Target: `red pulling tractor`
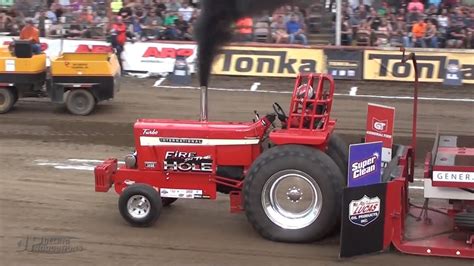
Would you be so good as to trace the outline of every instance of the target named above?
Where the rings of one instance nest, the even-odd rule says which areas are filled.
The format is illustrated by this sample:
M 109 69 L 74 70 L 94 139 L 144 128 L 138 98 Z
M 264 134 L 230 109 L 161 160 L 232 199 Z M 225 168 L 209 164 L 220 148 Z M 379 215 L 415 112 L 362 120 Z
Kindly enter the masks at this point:
M 178 199 L 216 199 L 216 192 L 229 193 L 232 212 L 244 211 L 253 227 L 264 237 L 271 240 L 289 242 L 308 242 L 322 239 L 341 225 L 341 258 L 387 249 L 392 245 L 402 252 L 421 255 L 474 258 L 474 149 L 464 147 L 473 144 L 474 140 L 445 136 L 437 138 L 433 152 L 427 156 L 425 170 L 425 206 L 416 206 L 409 199 L 409 183 L 414 181 L 415 165 L 417 98 L 418 86 L 416 60 L 413 52 L 409 57 L 401 56 L 403 65 L 412 59 L 416 74 L 413 121 L 413 137 L 411 146 L 399 146 L 381 177 L 384 182 L 366 186 L 346 188 L 348 147 L 334 132 L 336 122 L 330 118 L 335 84 L 331 76 L 320 74 L 304 74 L 297 77 L 287 116 L 279 104 L 273 104 L 274 113 L 261 117 L 255 111 L 256 119 L 253 123 L 207 122 L 207 88 L 201 88 L 201 121 L 190 121 L 139 119 L 134 126 L 136 152 L 125 157 L 125 166 L 118 167 L 118 159 L 109 159 L 95 168 L 95 190 L 106 193 L 112 185 L 120 196 L 119 209 L 123 218 L 133 226 L 151 226 L 158 218 L 162 208 Z M 444 206 L 428 207 L 429 198 L 446 199 Z M 281 122 L 281 128 L 276 129 L 273 123 L 277 117 Z M 354 222 L 353 218 L 367 220 L 363 223 Z
M 134 126 L 136 152 L 125 157 L 125 166 L 118 168 L 117 159 L 109 159 L 95 169 L 96 191 L 105 192 L 113 185 L 119 196 L 119 210 L 124 219 L 134 226 L 150 226 L 158 219 L 162 207 L 170 204 L 179 198 L 192 199 L 216 199 L 216 192 L 230 193 L 231 212 L 244 210 L 253 227 L 264 237 L 272 240 L 291 242 L 306 242 L 321 239 L 334 230 L 340 221 L 341 201 L 347 168 L 348 146 L 334 133 L 336 121 L 330 119 L 334 90 L 334 81 L 330 76 L 322 74 L 306 74 L 298 76 L 292 97 L 288 117 L 277 102 L 273 106 L 275 113 L 261 117 L 255 111 L 256 121 L 247 123 L 207 121 L 207 88 L 201 88 L 201 121 L 190 121 L 139 119 Z M 277 117 L 282 123 L 281 129 L 275 129 L 274 121 Z

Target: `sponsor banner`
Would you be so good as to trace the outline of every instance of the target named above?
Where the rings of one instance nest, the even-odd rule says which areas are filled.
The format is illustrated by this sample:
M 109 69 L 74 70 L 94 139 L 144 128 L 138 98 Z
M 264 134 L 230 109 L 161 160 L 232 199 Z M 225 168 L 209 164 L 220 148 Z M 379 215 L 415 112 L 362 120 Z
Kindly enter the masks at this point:
M 432 182 L 433 186 L 446 187 L 459 187 L 470 188 L 474 187 L 474 172 L 451 171 L 437 171 L 433 171 Z
M 194 66 L 197 56 L 197 45 L 193 43 L 186 44 L 176 43 L 143 42 L 142 42 L 135 43 L 127 43 L 123 52 L 124 62 L 124 70 L 141 71 L 153 73 L 170 73 L 174 71 L 175 63 L 177 57 L 185 58 L 191 73 L 195 73 Z
M 336 79 L 358 80 L 362 80 L 362 73 L 363 69 L 362 65 L 363 59 L 363 52 L 359 50 L 358 51 L 352 50 L 338 50 L 328 49 L 324 51 L 326 57 L 326 61 L 327 73 L 332 75 Z
M 341 233 L 340 244 L 340 257 L 348 257 L 375 252 L 383 250 L 385 211 L 385 203 L 386 199 L 387 183 L 381 183 L 372 185 L 348 188 L 345 188 L 343 194 L 343 204 Z
M 370 143 L 366 143 L 354 144 L 350 145 L 349 149 L 348 176 L 348 187 L 354 187 L 367 185 L 376 184 L 381 182 L 381 162 L 382 142 L 372 142 Z
M 395 108 L 393 107 L 369 103 L 368 106 L 366 126 L 366 131 L 365 142 L 372 142 L 381 141 L 383 142 L 382 155 L 382 165 L 385 166 L 392 158 L 392 152 L 393 138 L 395 115 Z
M 417 50 L 416 55 L 419 73 L 419 80 L 422 82 L 436 82 L 440 83 L 449 80 L 447 84 L 457 83 L 470 84 L 474 84 L 474 53 L 448 52 L 418 52 Z M 364 79 L 369 80 L 407 81 L 412 82 L 414 79 L 414 71 L 411 60 L 405 63 L 401 62 L 402 54 L 398 51 L 390 51 L 364 50 L 364 61 L 363 65 L 364 71 Z
M 142 71 L 152 73 L 169 73 L 174 71 L 175 63 L 177 57 L 185 58 L 188 64 L 190 73 L 194 73 L 194 63 L 197 57 L 196 51 L 197 45 L 193 43 L 186 44 L 176 43 L 144 42 L 139 42 L 135 43 L 126 43 L 124 51 L 122 54 L 124 69 L 130 71 Z M 71 40 L 67 39 L 63 40 L 56 39 L 40 38 L 43 52 L 47 54 L 48 58 L 55 57 L 60 55 L 62 45 L 62 52 L 78 52 L 82 53 L 105 52 L 112 52 L 113 50 L 110 44 L 104 41 L 84 40 Z M 12 37 L 0 37 L 0 44 L 7 45 L 13 40 Z
M 189 199 L 202 198 L 203 194 L 202 190 L 181 189 L 165 188 L 160 188 L 160 195 L 161 197 L 174 198 L 180 198 Z
M 323 50 L 319 49 L 299 48 L 285 48 L 263 47 L 246 47 L 228 46 L 223 48 L 221 52 L 217 57 L 213 66 L 213 73 L 220 75 L 252 76 L 267 77 L 294 77 L 301 72 L 312 72 L 323 73 L 325 69 L 324 62 L 324 55 Z

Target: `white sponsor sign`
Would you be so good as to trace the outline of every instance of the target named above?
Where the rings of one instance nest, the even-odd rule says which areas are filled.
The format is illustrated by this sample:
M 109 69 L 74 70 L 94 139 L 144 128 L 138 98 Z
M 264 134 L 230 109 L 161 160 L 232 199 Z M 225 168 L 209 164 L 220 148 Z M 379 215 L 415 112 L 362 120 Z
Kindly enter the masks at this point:
M 474 172 L 464 172 L 444 171 L 434 171 L 433 174 L 433 181 L 438 182 L 459 182 L 470 183 L 474 183 Z
M 169 73 L 173 72 L 176 57 L 182 56 L 186 58 L 191 73 L 195 73 L 195 62 L 197 58 L 197 45 L 194 43 L 149 42 L 148 42 L 139 42 L 135 43 L 126 43 L 124 51 L 122 54 L 124 69 L 130 71 L 142 71 L 152 73 Z M 45 50 L 44 51 L 49 58 L 59 56 L 62 48 L 62 52 L 90 52 L 105 51 L 111 49 L 111 44 L 104 41 L 84 40 L 72 40 L 66 39 L 62 41 L 58 39 L 39 38 Z M 0 36 L 0 45 L 7 45 L 14 39 L 11 37 Z M 19 37 L 13 37 L 16 39 Z
M 160 196 L 162 197 L 175 198 L 186 198 L 190 199 L 197 198 L 202 198 L 202 190 L 195 190 L 181 189 L 161 188 L 160 189 Z
M 260 140 L 258 139 L 197 139 L 185 138 L 163 137 L 154 137 L 140 136 L 140 146 L 164 146 L 168 145 L 177 146 L 183 146 L 204 145 L 215 146 L 238 145 L 251 145 L 258 144 Z
M 380 212 L 380 204 L 381 202 L 379 197 L 375 197 L 371 198 L 365 195 L 360 199 L 351 201 L 349 205 L 349 218 L 350 222 L 356 225 L 364 227 L 376 220 L 379 216 Z

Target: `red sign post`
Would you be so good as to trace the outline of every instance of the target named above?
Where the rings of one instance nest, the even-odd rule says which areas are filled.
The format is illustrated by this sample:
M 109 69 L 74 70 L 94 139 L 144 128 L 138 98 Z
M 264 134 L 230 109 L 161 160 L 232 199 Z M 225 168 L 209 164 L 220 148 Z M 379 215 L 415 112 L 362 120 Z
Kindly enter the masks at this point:
M 384 167 L 391 160 L 392 156 L 393 134 L 394 130 L 395 112 L 395 108 L 393 107 L 380 105 L 369 103 L 368 105 L 368 109 L 366 127 L 366 133 L 365 142 L 372 142 L 381 141 L 383 142 L 382 155 L 382 166 Z

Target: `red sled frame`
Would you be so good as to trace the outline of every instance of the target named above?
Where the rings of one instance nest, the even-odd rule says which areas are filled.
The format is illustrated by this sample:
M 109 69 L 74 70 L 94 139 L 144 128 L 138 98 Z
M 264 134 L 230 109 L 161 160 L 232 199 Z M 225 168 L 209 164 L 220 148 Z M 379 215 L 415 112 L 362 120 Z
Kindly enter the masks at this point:
M 412 139 L 412 143 L 400 158 L 398 164 L 401 170 L 400 176 L 391 181 L 387 185 L 385 212 L 384 237 L 383 245 L 384 249 L 388 249 L 391 243 L 398 250 L 403 253 L 418 255 L 431 256 L 453 257 L 474 259 L 474 235 L 472 233 L 457 231 L 453 224 L 453 215 L 456 211 L 451 209 L 446 213 L 424 207 L 419 207 L 414 205 L 409 202 L 409 183 L 413 182 L 414 172 L 416 145 L 417 104 L 418 100 L 418 76 L 416 58 L 414 52 L 405 58 L 405 51 L 402 47 L 403 54 L 402 63 L 412 59 L 415 70 L 415 80 Z M 411 222 L 414 220 L 410 211 L 414 209 L 418 209 L 426 212 L 425 217 L 430 216 L 429 220 L 420 221 L 421 215 L 415 223 Z M 431 163 L 429 155 L 425 164 L 425 172 L 427 172 Z M 410 238 L 406 235 L 414 233 L 418 237 Z M 474 172 L 474 165 L 469 170 Z

